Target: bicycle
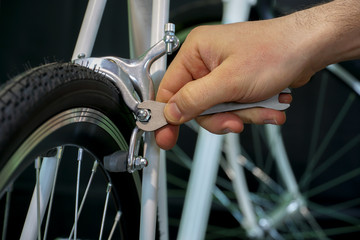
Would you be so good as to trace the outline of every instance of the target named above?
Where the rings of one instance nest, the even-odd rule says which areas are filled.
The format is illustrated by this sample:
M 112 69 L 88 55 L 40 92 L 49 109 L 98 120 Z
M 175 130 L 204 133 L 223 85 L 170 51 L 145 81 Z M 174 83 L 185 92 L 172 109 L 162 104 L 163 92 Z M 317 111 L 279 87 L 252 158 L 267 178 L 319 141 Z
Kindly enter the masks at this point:
M 56 143 L 58 143 L 59 139 L 65 143 L 65 149 L 68 148 L 72 151 L 72 145 L 83 145 L 84 149 L 89 149 L 92 153 L 86 155 L 95 155 L 99 159 L 120 149 L 126 150 L 126 143 L 129 142 L 131 131 L 134 125 L 133 117 L 127 106 L 119 101 L 119 90 L 103 73 L 103 71 L 97 72 L 89 69 L 89 66 L 85 67 L 66 63 L 64 64 L 52 64 L 31 70 L 27 73 L 25 79 L 21 76 L 13 81 L 11 89 L 15 90 L 17 85 L 23 87 L 29 87 L 32 83 L 27 83 L 27 79 L 31 77 L 36 79 L 37 87 L 40 96 L 42 93 L 42 89 L 56 89 L 53 95 L 46 98 L 46 102 L 39 105 L 38 107 L 40 114 L 35 114 L 38 115 L 46 114 L 48 116 L 55 116 L 52 120 L 43 125 L 38 131 L 46 131 L 46 129 L 52 129 L 51 134 L 57 134 L 57 131 L 53 130 L 53 125 L 50 124 L 59 120 L 63 123 L 71 126 L 73 131 L 68 131 L 59 138 L 56 136 Z M 139 177 L 136 171 L 133 175 L 117 173 L 115 174 L 109 172 L 110 178 L 109 178 L 107 171 L 104 170 L 105 179 L 107 182 L 104 189 L 108 189 L 107 193 L 110 193 L 110 189 L 114 186 L 114 188 L 119 188 L 121 192 L 126 192 L 131 191 L 129 199 L 121 198 L 118 193 L 115 193 L 114 199 L 119 198 L 122 215 L 120 219 L 124 237 L 128 237 L 131 239 L 136 238 L 139 231 L 138 226 L 139 220 L 136 216 L 136 212 L 139 212 L 138 206 L 131 203 L 139 201 Z M 141 211 L 146 216 L 142 217 L 140 234 L 141 238 L 147 237 L 151 238 L 155 236 L 156 214 L 156 195 L 153 190 L 150 194 L 152 196 L 149 208 L 147 205 L 144 209 L 150 212 Z M 260 234 L 270 234 L 268 236 L 276 239 L 280 237 L 278 233 L 275 225 L 266 228 L 266 226 L 259 227 L 259 220 L 268 220 L 264 217 L 259 219 L 253 218 L 253 229 L 248 230 L 247 235 L 255 238 L 261 236 Z M 47 168 L 52 168 L 54 173 L 58 171 L 56 169 L 58 164 L 56 160 L 60 159 L 63 149 L 59 148 L 48 147 L 48 141 L 42 141 L 46 148 L 50 148 L 50 151 L 43 155 L 42 156 L 44 164 L 53 163 Z M 147 150 L 150 148 L 152 152 L 146 154 L 149 156 L 150 166 L 145 168 L 143 179 L 146 179 L 153 169 L 151 168 L 157 168 L 155 160 L 159 154 L 150 135 L 145 138 L 150 138 L 150 140 L 145 140 L 146 144 L 151 144 L 146 146 Z M 58 101 L 58 99 L 70 99 L 64 94 L 73 95 L 77 96 L 76 101 L 72 99 L 69 101 L 63 100 L 66 102 L 65 106 L 60 106 L 60 110 L 65 110 L 58 115 L 55 115 L 54 111 L 42 106 L 47 106 L 49 103 Z M 74 217 L 76 219 L 82 209 L 79 197 L 76 197 L 76 205 Z M 88 50 L 75 50 L 74 58 L 84 57 L 82 54 L 89 56 Z M 82 160 L 83 151 L 82 148 L 75 154 L 78 159 L 78 166 L 83 166 L 83 162 L 87 162 Z M 215 144 L 218 148 L 214 148 L 215 153 L 214 156 L 221 153 L 220 147 L 221 137 L 217 137 L 215 140 Z M 162 19 L 164 23 L 157 23 L 156 26 L 160 26 L 158 32 L 158 36 L 154 39 L 161 39 L 163 36 L 162 26 L 167 22 Z M 238 148 L 235 146 L 229 148 L 228 153 L 236 155 L 229 158 L 237 161 L 237 156 L 240 155 L 233 150 Z M 253 167 L 245 158 L 240 158 L 241 163 L 251 170 L 258 169 Z M 71 236 L 71 229 L 81 229 L 81 227 L 78 228 L 78 222 L 75 219 L 74 223 L 70 223 L 68 227 Z M 39 161 L 36 159 L 36 174 L 39 178 L 43 178 L 42 173 L 39 167 Z M 214 194 L 218 197 L 219 201 L 223 200 L 222 204 L 226 204 L 226 198 L 221 197 L 221 193 L 217 189 Z M 204 230 L 199 227 L 194 229 L 195 232 L 199 238 L 204 235 Z M 37 212 L 31 214 L 34 218 L 33 223 L 43 214 L 43 211 Z M 73 142 L 69 142 L 68 132 L 73 132 L 77 136 L 81 136 L 81 138 L 71 138 Z M 234 210 L 234 205 L 232 204 L 228 205 L 228 207 L 236 218 L 239 211 Z M 70 92 L 66 81 L 64 79 L 74 78 L 71 84 L 71 90 L 75 92 Z M 31 99 L 31 95 L 34 89 L 31 91 L 24 91 L 25 96 L 24 99 Z M 217 161 L 215 156 L 211 162 L 214 164 L 213 171 L 216 172 Z M 34 196 L 41 192 L 39 185 L 37 184 L 34 191 Z M 50 194 L 46 198 L 52 198 L 50 192 L 53 187 L 50 183 L 46 192 Z M 194 236 L 192 231 L 186 231 L 190 228 L 186 225 L 183 230 L 187 234 Z M 143 192 L 141 202 L 146 205 L 147 203 L 148 197 L 144 197 L 145 194 Z M 197 221 L 203 227 L 207 225 L 202 214 L 201 221 Z M 165 224 L 160 224 L 160 231 L 165 232 L 167 224 L 165 221 Z M 145 185 L 149 183 L 156 185 L 156 179 L 149 181 L 144 180 L 143 183 Z M 36 226 L 36 228 L 32 230 L 34 235 L 43 230 Z M 111 194 L 106 194 L 104 208 L 107 208 L 108 204 L 108 197 Z M 77 190 L 75 191 L 79 194 L 81 187 L 79 183 L 75 183 Z M 91 94 L 91 100 L 89 103 L 88 98 L 85 103 L 82 97 L 86 97 Z M 133 54 L 137 56 L 144 52 L 148 47 Z M 49 84 L 48 78 L 54 78 L 56 79 L 55 83 Z M 114 225 L 116 225 L 119 218 L 119 216 L 115 214 L 114 219 Z M 303 202 L 299 202 L 298 210 L 304 209 Z M 146 11 L 147 6 L 143 9 L 131 8 L 135 11 Z M 232 140 L 227 142 L 228 144 L 237 142 L 232 134 Z M 117 126 L 128 126 L 130 129 L 124 128 L 119 131 Z M 250 199 L 250 197 L 241 196 L 237 198 L 243 200 Z M 95 160 L 95 168 L 90 168 L 90 172 L 94 172 L 98 163 Z M 55 177 L 55 174 L 48 174 L 47 179 L 51 179 Z M 286 199 L 288 206 L 295 199 L 289 198 L 291 199 Z M 270 137 L 275 137 L 280 135 L 271 132 Z M 251 209 L 251 207 L 247 206 L 245 207 L 240 207 L 242 210 Z M 76 239 L 78 233 L 80 237 L 81 232 L 74 231 L 75 237 Z M 151 188 L 143 186 L 144 191 L 148 190 L 152 190 Z M 125 181 L 128 183 L 120 186 L 117 184 Z M 64 80 L 57 82 L 58 76 L 60 76 Z M 205 198 L 211 194 L 208 189 L 208 195 L 201 195 Z M 87 192 L 87 186 L 83 186 L 83 191 Z M 281 146 L 281 140 L 278 138 L 275 142 L 278 142 Z M 210 187 L 211 187 L 213 179 L 208 181 Z M 72 127 L 72 122 L 76 121 L 76 126 Z M 39 137 L 43 136 L 42 132 L 39 136 L 35 131 L 35 135 Z M 108 232 L 112 235 L 112 229 L 108 228 Z M 154 71 L 163 72 L 163 67 L 158 70 Z M 280 172 L 285 173 L 290 172 L 287 170 L 283 170 Z M 241 177 L 241 173 L 238 173 L 234 176 Z M 238 218 L 244 225 L 244 219 Z M 102 7 L 95 7 L 101 12 Z M 194 193 L 189 195 L 193 197 L 197 197 Z M 158 16 L 165 16 L 167 13 L 163 13 Z M 111 62 L 117 61 L 115 59 L 110 58 Z M 101 237 L 103 230 L 101 226 L 100 233 Z M 74 108 L 68 112 L 69 106 Z M 8 153 L 3 155 L 6 160 Z M 88 142 L 89 137 L 94 142 Z M 33 140 L 28 140 L 30 144 L 34 142 Z M 245 189 L 242 187 L 238 187 L 234 189 Z M 189 206 L 195 206 L 193 201 Z M 163 197 L 158 198 L 162 200 L 167 199 Z M 186 222 L 194 216 L 184 220 Z M 150 29 L 147 26 L 142 26 L 146 29 Z M 104 213 L 100 213 L 99 216 L 104 216 Z M 143 95 L 149 94 L 148 92 L 144 92 Z M 89 131 L 89 126 L 91 126 L 92 131 Z M 35 205 L 39 204 L 36 200 L 34 204 Z M 261 211 L 259 216 L 266 216 L 266 214 L 261 215 Z M 83 108 L 77 108 L 79 104 Z M 212 177 L 214 177 L 216 173 L 212 173 Z M 269 208 L 275 208 L 271 204 Z M 203 153 L 197 154 L 201 157 Z M 140 33 L 144 32 L 146 30 L 141 30 Z M 9 126 L 4 129 L 11 129 Z M 236 169 L 238 168 L 233 166 L 232 169 Z M 6 173 L 7 173 L 7 170 L 1 170 Z M 147 215 L 150 218 L 145 220 Z M 157 40 L 153 40 L 153 45 Z M 83 62 L 87 65 L 87 60 Z M 205 166 L 200 163 L 200 167 Z M 18 147 L 14 145 L 15 150 Z M 227 166 L 224 168 L 230 170 Z M 105 227 L 104 223 L 100 225 Z M 6 151 L 12 152 L 11 149 Z M 21 166 L 20 170 L 25 167 Z M 29 108 L 27 104 L 25 108 Z M 92 175 L 88 178 L 92 179 Z M 120 213 L 118 210 L 114 212 Z M 2 98 L 3 103 L 5 98 Z M 262 175 L 266 178 L 267 175 Z M 159 188 L 164 190 L 164 187 Z M 7 119 L 11 124 L 13 123 Z M 246 196 L 250 195 L 248 192 Z M 144 99 L 148 98 L 143 96 Z M 2 192 L 5 190 L 3 187 Z M 156 61 L 154 64 L 158 64 Z M 131 121 L 127 119 L 133 119 Z M 271 140 L 268 142 L 274 142 Z M 160 183 L 164 183 L 162 180 Z M 297 210 L 295 213 L 299 213 Z M 84 86 L 86 87 L 84 91 Z M 164 164 L 159 165 L 164 166 Z M 108 179 L 113 179 L 112 181 Z

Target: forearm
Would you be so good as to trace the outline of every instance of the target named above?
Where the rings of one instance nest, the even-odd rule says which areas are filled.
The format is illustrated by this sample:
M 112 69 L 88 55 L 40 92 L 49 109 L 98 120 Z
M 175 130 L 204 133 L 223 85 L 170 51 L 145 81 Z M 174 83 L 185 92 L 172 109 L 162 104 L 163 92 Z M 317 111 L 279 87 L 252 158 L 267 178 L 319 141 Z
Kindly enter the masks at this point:
M 360 0 L 335 0 L 335 1 L 302 11 L 293 14 L 294 21 L 296 21 L 296 26 L 303 30 L 298 33 L 306 37 L 304 42 L 308 48 L 309 54 L 312 59 L 310 60 L 315 72 L 330 64 L 351 59 L 360 58 Z

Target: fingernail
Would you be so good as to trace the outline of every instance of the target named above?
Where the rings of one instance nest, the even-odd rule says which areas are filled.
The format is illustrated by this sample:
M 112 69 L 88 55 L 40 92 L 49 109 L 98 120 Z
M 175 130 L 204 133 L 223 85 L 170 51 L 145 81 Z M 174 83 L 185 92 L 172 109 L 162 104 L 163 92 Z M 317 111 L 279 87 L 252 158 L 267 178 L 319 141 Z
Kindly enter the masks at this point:
M 268 120 L 264 120 L 264 124 L 269 124 L 278 125 L 276 120 L 274 119 L 266 119 Z
M 229 128 L 227 128 L 221 131 L 223 132 L 221 133 L 226 134 L 234 132 Z
M 170 103 L 165 106 L 164 113 L 167 120 L 172 123 L 177 123 L 181 120 L 182 114 L 178 107 L 176 103 Z

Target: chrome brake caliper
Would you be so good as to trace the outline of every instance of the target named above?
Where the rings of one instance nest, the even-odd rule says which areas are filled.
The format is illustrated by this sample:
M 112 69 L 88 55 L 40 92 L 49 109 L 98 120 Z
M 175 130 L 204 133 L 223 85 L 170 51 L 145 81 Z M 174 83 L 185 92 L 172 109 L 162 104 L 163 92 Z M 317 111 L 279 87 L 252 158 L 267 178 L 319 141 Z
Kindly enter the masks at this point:
M 137 107 L 140 103 L 147 100 L 154 100 L 155 96 L 154 85 L 150 75 L 150 68 L 153 62 L 166 54 L 170 54 L 179 47 L 179 41 L 175 34 L 175 25 L 171 23 L 165 25 L 165 37 L 153 46 L 138 59 L 127 59 L 110 56 L 97 58 L 81 58 L 74 60 L 74 63 L 91 69 L 102 74 L 115 84 L 120 91 L 125 103 L 134 114 L 136 121 L 145 122 L 151 118 L 151 112 Z M 104 165 L 107 170 L 114 172 L 122 172 L 126 171 L 131 172 L 144 168 L 147 164 L 147 160 L 139 156 L 139 152 L 143 131 L 136 126 L 133 131 L 129 145 L 129 151 L 125 152 L 121 151 L 116 152 L 104 158 Z

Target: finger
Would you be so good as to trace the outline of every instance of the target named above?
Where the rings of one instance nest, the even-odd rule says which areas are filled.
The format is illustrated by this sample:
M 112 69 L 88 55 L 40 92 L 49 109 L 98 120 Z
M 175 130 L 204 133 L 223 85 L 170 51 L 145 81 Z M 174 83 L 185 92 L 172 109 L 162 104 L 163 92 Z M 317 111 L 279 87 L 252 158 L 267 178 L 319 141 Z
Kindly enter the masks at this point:
M 286 121 L 286 115 L 284 111 L 280 111 L 266 108 L 254 108 L 250 109 L 247 109 L 234 112 L 234 114 L 235 114 L 242 119 L 244 123 L 251 124 L 268 124 L 281 125 L 285 123 Z
M 204 128 L 209 131 L 216 134 L 224 134 L 232 132 L 233 133 L 238 133 L 242 132 L 244 127 L 242 119 L 235 114 L 230 112 L 225 112 L 227 113 L 220 113 L 207 116 L 204 116 L 196 118 L 197 122 Z
M 235 101 L 242 95 L 239 92 L 247 88 L 240 85 L 245 82 L 238 78 L 234 80 L 234 69 L 227 63 L 224 62 L 208 74 L 201 78 L 187 83 L 173 96 L 171 98 L 165 107 L 164 112 L 166 119 L 171 123 L 175 125 L 181 124 L 194 118 L 207 109 L 219 103 Z M 222 79 L 227 79 L 226 84 L 223 83 Z
M 168 68 L 160 84 L 157 95 L 157 101 L 164 102 L 168 102 L 171 97 L 180 89 L 187 83 L 194 80 L 202 77 L 206 75 L 210 72 L 208 68 L 205 64 L 198 51 L 196 45 L 197 41 L 185 41 L 185 42 Z M 195 44 L 195 46 L 192 45 Z
M 280 96 L 279 97 L 278 99 L 280 103 L 284 103 L 289 104 L 292 102 L 292 95 L 287 93 L 282 93 L 278 95 Z
M 159 147 L 165 150 L 168 150 L 175 146 L 175 144 L 176 144 L 179 132 L 179 126 L 169 125 L 168 125 L 164 127 L 156 131 L 155 130 L 155 135 L 156 141 Z
M 271 109 L 261 108 L 251 108 L 253 109 L 248 109 L 231 112 L 225 113 L 220 113 L 208 116 L 199 117 L 196 119 L 200 125 L 209 131 L 216 134 L 222 134 L 230 132 L 236 133 L 240 133 L 244 128 L 243 123 L 254 124 L 267 124 L 282 125 L 286 120 L 286 116 L 284 112 Z

